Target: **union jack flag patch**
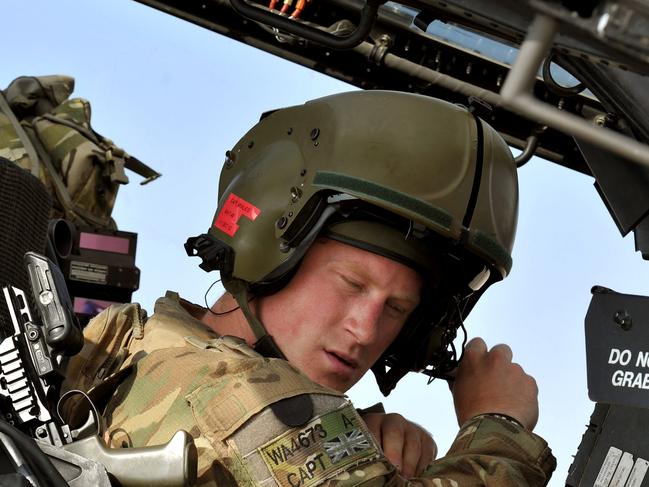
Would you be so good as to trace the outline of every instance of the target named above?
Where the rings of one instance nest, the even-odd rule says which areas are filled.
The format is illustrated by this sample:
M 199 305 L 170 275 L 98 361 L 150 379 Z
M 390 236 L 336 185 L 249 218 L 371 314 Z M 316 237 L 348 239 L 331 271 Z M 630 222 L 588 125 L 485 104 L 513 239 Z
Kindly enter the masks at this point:
M 370 448 L 371 444 L 360 429 L 355 429 L 350 432 L 344 433 L 324 443 L 324 449 L 333 464 L 336 464 L 346 457 L 354 455 Z

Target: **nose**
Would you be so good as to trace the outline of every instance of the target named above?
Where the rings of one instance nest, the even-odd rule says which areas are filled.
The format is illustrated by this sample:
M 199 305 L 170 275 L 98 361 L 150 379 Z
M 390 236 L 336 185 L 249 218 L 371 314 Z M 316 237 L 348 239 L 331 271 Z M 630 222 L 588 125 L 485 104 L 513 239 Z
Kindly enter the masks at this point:
M 367 298 L 356 302 L 350 305 L 347 321 L 347 330 L 355 339 L 357 343 L 364 345 L 368 345 L 374 342 L 378 338 L 379 323 L 383 310 L 384 304 L 380 299 Z

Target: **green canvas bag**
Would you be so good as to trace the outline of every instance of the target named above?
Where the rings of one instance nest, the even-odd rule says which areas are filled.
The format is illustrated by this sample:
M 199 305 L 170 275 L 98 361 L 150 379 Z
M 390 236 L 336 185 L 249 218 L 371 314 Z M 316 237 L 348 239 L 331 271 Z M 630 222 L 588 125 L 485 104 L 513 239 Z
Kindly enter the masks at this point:
M 14 80 L 4 91 L 0 91 L 0 156 L 10 160 L 39 178 L 50 191 L 56 201 L 51 218 L 63 218 L 77 224 L 99 229 L 117 229 L 111 215 L 119 185 L 129 183 L 124 168 L 134 171 L 145 178 L 141 184 L 145 184 L 159 177 L 158 173 L 93 130 L 90 123 L 91 107 L 87 100 L 79 98 L 68 99 L 74 88 L 74 79 L 67 76 L 45 76 L 41 77 L 21 77 Z

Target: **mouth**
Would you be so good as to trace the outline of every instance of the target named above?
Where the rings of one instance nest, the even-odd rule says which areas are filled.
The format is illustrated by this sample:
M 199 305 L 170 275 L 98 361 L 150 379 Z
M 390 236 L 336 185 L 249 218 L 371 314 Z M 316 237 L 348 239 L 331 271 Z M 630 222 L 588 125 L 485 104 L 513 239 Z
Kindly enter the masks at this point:
M 334 365 L 336 369 L 343 369 L 340 371 L 347 372 L 352 372 L 356 370 L 359 366 L 358 361 L 348 355 L 344 354 L 340 352 L 325 350 L 325 352 L 330 360 Z

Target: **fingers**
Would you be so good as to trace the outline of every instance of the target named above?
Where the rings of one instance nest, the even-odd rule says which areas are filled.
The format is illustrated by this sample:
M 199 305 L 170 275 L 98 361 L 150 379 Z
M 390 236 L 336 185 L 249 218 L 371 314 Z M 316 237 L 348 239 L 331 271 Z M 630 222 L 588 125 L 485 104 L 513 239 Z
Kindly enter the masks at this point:
M 428 432 L 418 425 L 409 421 L 397 414 L 387 415 L 389 419 L 384 426 L 382 435 L 386 457 L 392 461 L 398 468 L 402 476 L 408 478 L 417 476 L 430 464 L 435 457 L 437 450 L 436 444 Z
M 417 473 L 417 466 L 420 461 L 425 461 L 421 457 L 423 451 L 422 438 L 419 430 L 415 427 L 413 423 L 409 423 L 404 430 L 403 461 L 400 474 L 407 478 L 414 477 Z
M 429 433 L 417 424 L 409 421 L 398 414 L 367 414 L 362 417 L 372 433 L 380 444 L 386 457 L 397 469 L 402 476 L 409 478 L 420 474 L 435 458 L 437 454 L 437 446 Z
M 483 339 L 479 337 L 475 337 L 470 340 L 465 346 L 465 353 L 468 351 L 475 353 L 481 354 L 487 352 L 487 346 Z
M 402 474 L 405 469 L 414 469 L 411 458 L 406 458 L 406 452 L 405 448 L 406 442 L 406 436 L 405 419 L 399 415 L 395 414 L 386 414 L 383 422 L 381 426 L 381 443 L 385 455 L 397 468 Z M 412 455 L 413 445 L 410 437 L 409 454 Z
M 511 362 L 513 358 L 513 353 L 511 349 L 508 345 L 504 344 L 498 344 L 491 348 L 490 353 L 499 358 L 503 359 L 507 362 Z
M 511 362 L 513 358 L 513 352 L 509 346 L 501 343 L 494 346 L 489 351 L 487 346 L 483 339 L 479 337 L 475 337 L 468 342 L 465 346 L 464 351 L 465 355 L 467 353 L 471 356 L 481 357 L 486 354 L 492 354 L 507 361 Z
M 466 345 L 463 358 L 459 365 L 452 389 L 458 422 L 460 425 L 476 415 L 486 413 L 501 413 L 515 418 L 530 430 L 534 427 L 538 418 L 538 390 L 535 380 L 523 370 L 519 364 L 512 362 L 513 354 L 509 345 L 499 344 L 489 349 L 482 339 L 474 338 Z
M 414 476 L 420 476 L 424 471 L 428 467 L 432 461 L 436 459 L 438 450 L 435 442 L 432 437 L 428 434 L 421 437 L 421 450 L 418 463 L 415 471 Z

